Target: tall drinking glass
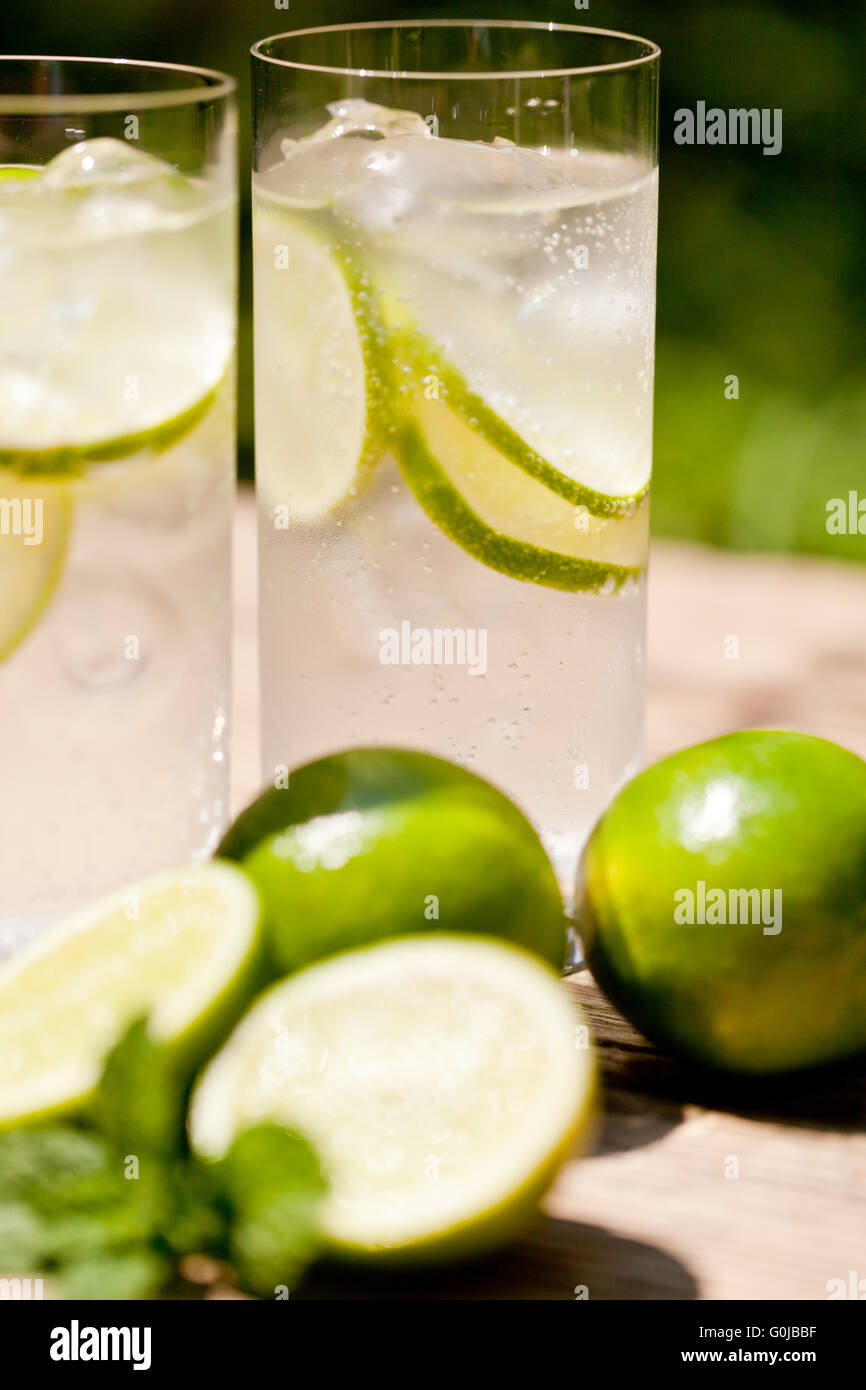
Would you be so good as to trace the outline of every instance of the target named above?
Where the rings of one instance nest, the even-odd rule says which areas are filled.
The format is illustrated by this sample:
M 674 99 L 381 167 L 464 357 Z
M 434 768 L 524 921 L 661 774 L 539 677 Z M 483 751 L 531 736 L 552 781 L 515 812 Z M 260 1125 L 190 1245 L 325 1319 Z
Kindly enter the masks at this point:
M 226 808 L 230 617 L 230 530 L 234 484 L 235 126 L 233 83 L 218 73 L 163 64 L 45 57 L 0 58 L 0 886 L 0 956 L 80 902 L 152 868 L 207 856 L 221 832 Z
M 643 39 L 565 25 L 412 21 L 310 30 L 268 38 L 253 47 L 255 122 L 254 203 L 257 463 L 260 527 L 263 754 L 267 779 L 299 761 L 356 743 L 413 745 L 458 760 L 507 790 L 536 824 L 566 888 L 594 818 L 641 759 L 644 700 L 645 576 L 651 455 L 657 189 L 657 47 Z

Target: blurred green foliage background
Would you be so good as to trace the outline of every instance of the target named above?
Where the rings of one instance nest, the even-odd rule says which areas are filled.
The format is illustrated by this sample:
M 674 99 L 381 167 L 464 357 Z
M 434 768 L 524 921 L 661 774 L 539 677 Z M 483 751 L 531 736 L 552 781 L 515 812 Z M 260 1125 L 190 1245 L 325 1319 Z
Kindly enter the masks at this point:
M 571 0 L 158 0 L 75 0 L 20 0 L 0 13 L 0 51 L 150 58 L 204 64 L 233 72 L 241 97 L 242 226 L 248 209 L 249 44 L 256 38 L 287 29 L 352 20 L 449 16 L 547 19 L 621 29 L 654 39 L 662 48 L 661 189 L 654 530 L 741 549 L 806 550 L 866 562 L 866 535 L 831 536 L 826 529 L 828 499 L 866 490 L 866 25 L 860 0 L 848 6 L 811 0 L 654 0 L 592 0 L 582 9 Z M 765 157 L 758 146 L 688 147 L 673 143 L 674 112 L 700 100 L 709 106 L 783 108 L 783 152 Z M 250 267 L 247 243 L 242 262 L 241 469 L 252 472 Z M 725 377 L 739 377 L 739 400 L 725 399 Z

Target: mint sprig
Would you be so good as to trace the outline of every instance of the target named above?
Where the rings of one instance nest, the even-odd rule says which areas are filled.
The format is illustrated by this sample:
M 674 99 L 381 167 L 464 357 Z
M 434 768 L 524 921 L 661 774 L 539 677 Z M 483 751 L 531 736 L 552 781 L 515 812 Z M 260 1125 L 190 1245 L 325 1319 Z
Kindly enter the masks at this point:
M 109 1056 L 88 1112 L 76 1123 L 46 1125 L 0 1133 L 0 1273 L 44 1274 L 61 1297 L 116 1300 L 156 1297 L 186 1254 L 201 1253 L 234 1263 L 242 1288 L 266 1297 L 295 1284 L 319 1248 L 318 1210 L 326 1187 L 316 1155 L 304 1139 L 276 1125 L 264 1124 L 239 1134 L 223 1159 L 208 1164 L 188 1151 L 184 1123 L 190 1077 L 179 1072 L 171 1053 L 149 1037 L 144 1020 L 130 1028 Z
M 216 1179 L 230 1215 L 228 1233 L 228 1255 L 246 1288 L 259 1295 L 273 1297 L 279 1287 L 292 1287 L 317 1252 L 319 1244 L 318 1211 L 326 1186 L 316 1155 L 304 1138 L 272 1124 L 263 1124 L 240 1133 L 223 1159 L 216 1166 Z
M 116 1147 L 169 1159 L 181 1156 L 185 1148 L 184 1125 L 189 1078 L 179 1066 L 171 1052 L 150 1037 L 145 1018 L 134 1022 L 106 1059 L 101 1079 L 90 1107 L 90 1114 L 96 1129 Z

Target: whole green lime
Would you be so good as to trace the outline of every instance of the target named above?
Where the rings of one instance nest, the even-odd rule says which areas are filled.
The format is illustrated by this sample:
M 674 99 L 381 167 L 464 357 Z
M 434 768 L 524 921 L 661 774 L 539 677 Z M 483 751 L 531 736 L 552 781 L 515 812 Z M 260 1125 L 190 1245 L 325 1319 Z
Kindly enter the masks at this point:
M 289 971 L 334 953 L 403 934 L 432 930 L 490 935 L 521 945 L 558 967 L 563 963 L 566 942 L 564 908 L 551 865 L 532 827 L 508 798 L 478 776 L 439 758 L 412 751 L 376 748 L 345 751 L 292 770 L 286 788 L 269 788 L 239 817 L 218 848 L 218 855 L 241 863 L 260 891 L 272 952 L 279 967 Z
M 621 1012 L 650 1038 L 703 1064 L 748 1073 L 784 1071 L 845 1058 L 866 1048 L 866 762 L 829 741 L 788 732 L 743 731 L 688 749 L 649 767 L 622 790 L 595 827 L 583 855 L 579 886 L 578 925 L 590 969 Z

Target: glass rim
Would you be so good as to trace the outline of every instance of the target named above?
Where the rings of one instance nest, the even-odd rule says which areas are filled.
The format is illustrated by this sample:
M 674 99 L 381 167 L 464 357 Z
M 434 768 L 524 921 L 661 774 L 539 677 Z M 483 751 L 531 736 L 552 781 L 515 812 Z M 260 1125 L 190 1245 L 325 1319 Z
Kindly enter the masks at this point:
M 151 90 L 86 93 L 73 92 L 42 94 L 27 92 L 16 94 L 0 93 L 0 115 L 61 115 L 67 113 L 93 113 L 180 107 L 224 98 L 236 93 L 237 83 L 233 77 L 218 70 L 191 65 L 136 59 L 36 54 L 0 54 L 0 72 L 6 63 L 52 63 L 68 65 L 94 65 L 110 70 L 135 70 L 153 74 L 168 73 L 203 79 L 203 86 L 159 90 L 156 86 Z
M 615 72 L 639 67 L 657 60 L 661 54 L 661 48 L 649 39 L 615 30 L 555 22 L 487 19 L 437 19 L 426 20 L 365 21 L 285 31 L 256 41 L 250 49 L 253 58 L 289 69 L 342 76 L 357 76 L 378 79 L 472 81 L 482 81 L 556 78 Z M 642 47 L 644 51 L 635 57 L 598 64 L 553 68 L 467 72 L 420 70 L 386 70 L 311 64 L 269 55 L 263 50 L 266 45 L 286 39 L 369 30 L 447 28 L 478 28 L 590 35 L 623 40 Z

